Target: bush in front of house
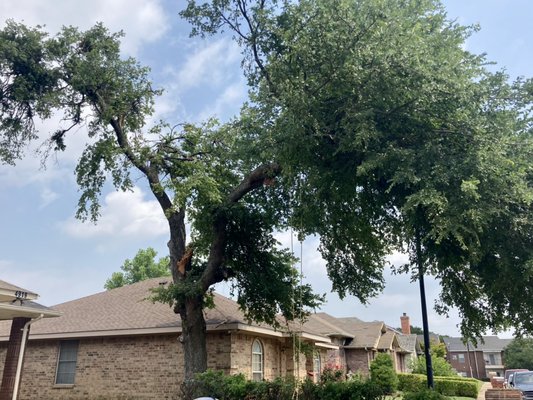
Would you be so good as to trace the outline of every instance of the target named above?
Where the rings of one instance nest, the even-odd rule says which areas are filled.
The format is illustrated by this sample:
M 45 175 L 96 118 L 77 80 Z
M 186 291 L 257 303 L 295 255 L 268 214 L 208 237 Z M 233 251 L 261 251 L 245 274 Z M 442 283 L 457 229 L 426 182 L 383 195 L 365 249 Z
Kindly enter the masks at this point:
M 449 396 L 477 397 L 480 385 L 478 380 L 471 378 L 465 378 L 457 376 L 446 377 L 438 376 L 434 378 L 434 383 L 435 391 L 441 394 Z M 420 374 L 398 374 L 399 384 L 398 389 L 403 392 L 422 392 L 427 386 L 427 376 Z
M 433 357 L 432 360 L 433 376 L 457 376 L 457 372 L 453 368 L 444 358 L 438 357 Z M 421 356 L 414 360 L 411 364 L 412 372 L 416 374 L 426 374 L 426 361 L 425 356 Z
M 434 384 L 435 382 L 435 389 L 444 395 L 453 396 L 471 397 L 476 398 L 479 392 L 480 382 L 478 381 L 466 378 L 453 377 L 451 380 L 447 377 L 435 377 Z
M 383 353 L 379 353 L 376 357 L 372 362 L 370 366 L 370 372 L 371 380 L 377 384 L 377 385 L 381 386 L 385 394 L 392 394 L 397 390 L 398 386 L 398 377 L 396 372 L 394 368 L 392 359 L 390 355 Z
M 397 374 L 399 383 L 398 386 L 398 390 L 405 392 L 420 392 L 427 388 L 427 379 L 426 375 L 410 373 L 401 373 Z
M 309 380 L 307 380 L 301 385 L 299 395 L 299 400 L 377 400 L 382 399 L 383 394 L 383 389 L 373 381 L 369 380 L 354 380 L 339 382 L 332 381 L 316 384 Z
M 346 382 L 340 382 L 333 380 L 329 380 L 319 383 L 315 383 L 309 379 L 298 385 L 294 378 L 277 378 L 271 381 L 254 382 L 245 379 L 244 375 L 228 375 L 221 371 L 209 371 L 197 375 L 193 385 L 188 384 L 189 391 L 184 398 L 191 399 L 204 396 L 212 397 L 222 400 L 292 400 L 297 389 L 299 400 L 380 400 L 383 395 L 383 388 L 370 380 L 358 380 L 354 379 Z
M 445 400 L 448 398 L 447 397 L 434 390 L 424 389 L 424 390 L 416 392 L 407 393 L 403 395 L 403 400 Z

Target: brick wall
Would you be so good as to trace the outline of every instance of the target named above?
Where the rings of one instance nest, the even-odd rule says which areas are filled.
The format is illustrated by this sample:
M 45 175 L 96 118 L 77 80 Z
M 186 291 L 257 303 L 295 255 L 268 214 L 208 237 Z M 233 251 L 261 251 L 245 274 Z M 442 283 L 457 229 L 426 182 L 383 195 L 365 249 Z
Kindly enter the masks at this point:
M 61 388 L 54 385 L 59 345 L 59 341 L 30 341 L 26 355 L 23 377 L 21 383 L 20 400 L 31 399 L 52 399 L 56 400 L 69 399 L 104 399 L 108 400 L 119 399 L 176 399 L 179 392 L 179 383 L 183 378 L 182 356 L 181 345 L 174 336 L 142 336 L 140 337 L 123 337 L 88 339 L 80 340 L 75 382 L 74 386 Z
M 264 375 L 265 379 L 272 379 L 281 375 L 282 366 L 287 366 L 286 360 L 281 360 L 286 354 L 284 342 L 277 338 L 259 337 L 243 333 L 236 333 L 231 335 L 231 360 L 229 372 L 233 374 L 236 373 L 243 373 L 248 379 L 252 378 L 251 362 L 252 354 L 252 345 L 254 340 L 258 339 L 261 343 L 263 347 L 264 361 Z
M 487 378 L 487 373 L 485 367 L 485 363 L 482 351 L 463 351 L 461 352 L 448 352 L 447 357 L 448 361 L 457 372 L 466 374 L 466 376 L 480 379 Z M 460 362 L 459 354 L 462 354 L 464 358 L 464 362 Z
M 503 389 L 488 389 L 485 393 L 485 399 L 488 400 L 509 399 L 509 400 L 513 399 L 520 400 L 521 398 L 521 393 L 519 390 Z
M 183 359 L 182 346 L 177 339 L 177 335 L 146 335 L 148 336 L 95 338 L 79 339 L 75 384 L 67 387 L 55 385 L 55 378 L 60 340 L 30 340 L 28 344 L 20 390 L 19 400 L 73 400 L 84 399 L 91 400 L 178 399 L 183 378 Z M 208 334 L 208 368 L 222 370 L 228 373 L 244 373 L 247 378 L 251 378 L 251 351 L 253 340 L 257 338 L 262 342 L 264 353 L 264 374 L 266 379 L 295 374 L 302 379 L 306 377 L 306 366 L 312 369 L 312 358 L 308 361 L 302 353 L 299 364 L 295 365 L 293 361 L 293 341 L 285 338 L 259 337 L 239 332 L 235 333 L 222 332 Z M 3 342 L 0 346 L 0 373 L 3 366 L 7 344 Z M 326 360 L 326 349 L 320 349 L 321 359 Z
M 347 368 L 354 373 L 360 373 L 366 376 L 370 375 L 369 374 L 369 354 L 366 350 L 362 349 L 345 349 Z

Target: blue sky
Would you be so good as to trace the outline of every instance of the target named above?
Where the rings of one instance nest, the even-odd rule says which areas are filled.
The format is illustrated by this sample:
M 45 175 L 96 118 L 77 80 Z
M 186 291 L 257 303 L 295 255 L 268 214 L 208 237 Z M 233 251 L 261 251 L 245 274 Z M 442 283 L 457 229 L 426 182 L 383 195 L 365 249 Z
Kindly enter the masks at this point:
M 67 141 L 68 151 L 51 158 L 45 170 L 41 169 L 39 157 L 34 154 L 38 142 L 15 167 L 0 165 L 0 278 L 39 293 L 41 303 L 49 306 L 102 291 L 104 282 L 128 258 L 132 258 L 139 248 L 154 247 L 162 255 L 166 253 L 167 226 L 156 203 L 145 190 L 142 178 L 138 176 L 136 189 L 130 193 L 118 193 L 109 188 L 102 196 L 102 216 L 97 225 L 77 221 L 73 218 L 78 198 L 73 169 L 87 135 L 81 129 Z M 154 81 L 166 91 L 157 104 L 157 115 L 175 123 L 186 121 L 199 121 L 213 115 L 225 120 L 235 114 L 246 97 L 246 86 L 239 67 L 240 52 L 230 40 L 218 37 L 205 40 L 188 38 L 188 26 L 177 16 L 183 1 L 143 0 L 94 0 L 90 2 L 66 0 L 1 0 L 0 5 L 1 24 L 8 18 L 34 25 L 41 24 L 54 33 L 63 25 L 72 25 L 87 29 L 99 20 L 114 31 L 125 31 L 124 53 L 138 58 L 142 63 L 151 67 Z M 533 0 L 446 0 L 445 5 L 450 17 L 463 24 L 479 23 L 482 29 L 466 43 L 468 50 L 477 53 L 486 52 L 489 60 L 495 61 L 512 76 L 530 76 L 533 59 L 533 27 L 529 19 L 533 12 Z M 405 276 L 388 276 L 385 292 L 365 306 L 352 298 L 341 300 L 330 294 L 323 310 L 337 316 L 353 315 L 365 320 L 382 320 L 397 327 L 403 311 L 409 314 L 414 325 L 421 326 L 418 285 Z M 320 292 L 329 292 L 330 287 L 325 274 L 324 264 L 316 250 L 316 240 L 309 239 L 303 245 L 303 269 L 307 280 Z M 458 317 L 454 312 L 447 319 L 430 311 L 430 329 L 443 334 L 458 335 Z M 439 290 L 437 281 L 427 280 L 428 299 L 435 298 Z M 43 132 L 53 129 L 58 119 L 39 124 Z M 404 256 L 398 254 L 390 256 L 391 262 L 400 262 Z M 289 234 L 280 234 L 280 240 L 290 244 Z

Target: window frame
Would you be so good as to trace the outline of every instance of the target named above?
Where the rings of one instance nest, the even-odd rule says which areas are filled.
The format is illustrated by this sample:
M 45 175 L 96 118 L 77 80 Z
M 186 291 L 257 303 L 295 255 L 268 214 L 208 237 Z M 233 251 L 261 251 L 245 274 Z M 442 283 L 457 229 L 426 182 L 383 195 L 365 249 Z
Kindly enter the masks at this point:
M 322 359 L 319 351 L 314 351 L 313 354 L 313 367 L 314 381 L 319 383 L 321 374 L 322 366 Z
M 58 355 L 57 359 L 54 383 L 55 386 L 73 386 L 75 383 L 77 364 L 78 355 L 79 349 L 79 340 L 60 340 L 58 348 Z M 61 366 L 73 364 L 73 369 L 66 371 L 60 371 Z M 65 354 L 67 349 L 70 350 L 75 350 L 69 354 L 67 353 L 68 356 L 75 355 L 71 358 L 62 358 Z M 65 375 L 69 376 L 69 379 L 65 379 Z M 61 382 L 59 381 L 61 378 Z
M 259 339 L 255 339 L 252 343 L 251 350 L 251 365 L 252 381 L 264 381 L 264 347 Z M 258 347 L 259 351 L 256 351 L 256 344 Z M 255 369 L 256 365 L 260 367 L 259 369 Z M 259 362 L 257 362 L 256 358 L 259 358 Z

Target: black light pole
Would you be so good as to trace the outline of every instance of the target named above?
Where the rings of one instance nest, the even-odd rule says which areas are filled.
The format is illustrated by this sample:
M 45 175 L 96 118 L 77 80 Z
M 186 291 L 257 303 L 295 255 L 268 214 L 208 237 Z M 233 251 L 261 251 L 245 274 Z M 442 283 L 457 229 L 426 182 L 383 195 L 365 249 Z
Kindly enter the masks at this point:
M 427 380 L 428 388 L 432 389 L 434 388 L 433 371 L 430 351 L 429 328 L 428 322 L 426 300 L 424 280 L 424 271 L 422 257 L 420 238 L 420 234 L 417 228 L 416 233 L 416 252 L 417 264 L 419 275 L 419 279 L 420 291 L 422 314 L 424 338 L 424 351 L 426 360 Z

